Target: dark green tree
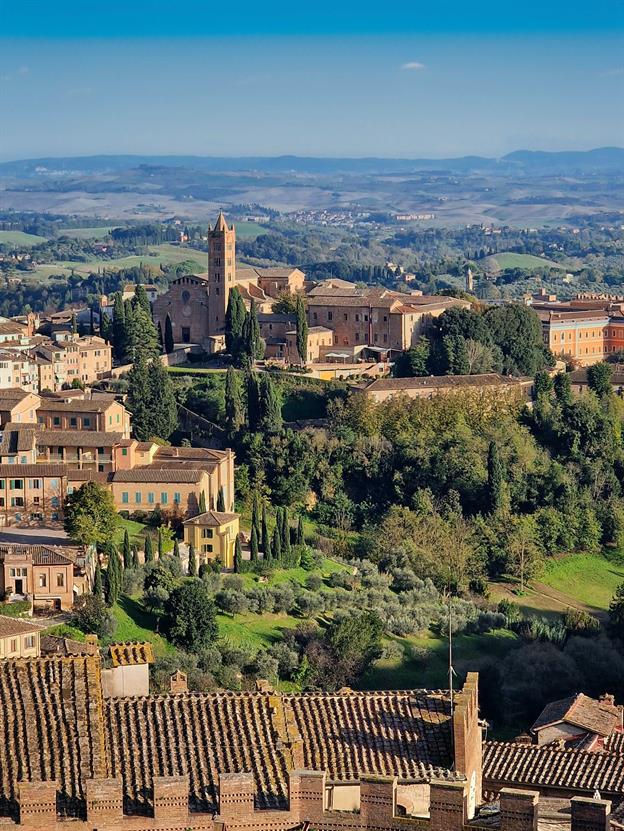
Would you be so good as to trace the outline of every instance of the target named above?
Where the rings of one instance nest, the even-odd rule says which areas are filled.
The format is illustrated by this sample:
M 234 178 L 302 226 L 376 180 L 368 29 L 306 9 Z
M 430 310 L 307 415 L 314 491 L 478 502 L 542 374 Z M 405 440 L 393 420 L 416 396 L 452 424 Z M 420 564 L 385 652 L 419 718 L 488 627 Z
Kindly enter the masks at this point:
M 135 289 L 135 293 L 134 300 L 135 304 L 141 307 L 147 314 L 151 316 L 151 307 L 149 299 L 146 290 L 142 284 L 138 284 Z
M 198 653 L 215 643 L 218 633 L 216 619 L 216 612 L 214 603 L 204 582 L 199 580 L 192 580 L 184 582 L 173 590 L 165 605 L 165 627 L 169 637 L 177 646 L 190 653 Z
M 261 360 L 264 356 L 264 344 L 261 337 L 256 308 L 254 299 L 252 300 L 250 310 L 245 320 L 244 334 L 245 340 L 245 351 L 247 355 L 252 361 L 257 360 Z
M 267 547 L 270 547 L 270 537 L 268 528 L 266 506 L 263 502 L 262 509 L 261 534 L 261 543 L 263 552 L 266 552 Z
M 503 465 L 501 461 L 496 443 L 491 441 L 488 450 L 488 473 L 487 494 L 488 508 L 490 513 L 495 514 L 502 508 L 503 504 L 504 495 L 503 491 L 505 478 Z
M 611 394 L 613 390 L 611 384 L 611 380 L 613 373 L 613 369 L 611 365 L 605 362 L 600 362 L 587 367 L 587 374 L 588 386 L 600 398 Z
M 255 432 L 260 429 L 262 409 L 261 408 L 261 396 L 260 383 L 257 372 L 253 371 L 248 371 L 246 377 L 247 403 L 247 421 L 250 432 Z
M 234 286 L 231 290 L 229 295 L 225 321 L 225 333 L 226 351 L 237 360 L 244 349 L 243 338 L 243 331 L 247 314 L 243 300 L 238 287 Z
M 283 560 L 287 563 L 290 563 L 291 550 L 290 529 L 290 525 L 287 508 L 285 506 L 282 510 L 282 516 L 281 529 L 282 543 L 281 547 Z
M 87 594 L 82 594 L 76 601 L 73 608 L 73 615 L 70 621 L 71 624 L 86 634 L 94 634 L 101 638 L 106 638 L 112 636 L 115 630 L 115 620 L 101 597 Z
M 282 428 L 282 422 L 281 403 L 274 383 L 269 374 L 265 372 L 261 375 L 260 382 L 260 409 L 261 413 L 260 424 L 260 428 L 266 433 L 271 434 L 275 434 L 280 432 Z
M 194 546 L 191 543 L 189 546 L 188 569 L 188 575 L 191 577 L 195 577 L 197 574 L 197 563 Z
M 132 544 L 132 568 L 138 569 L 140 565 L 139 558 L 139 554 L 138 547 L 136 544 Z
M 133 417 L 133 432 L 136 438 L 141 441 L 146 441 L 154 436 L 153 427 L 153 415 L 151 411 L 150 390 L 150 385 L 147 362 L 143 358 L 139 358 L 128 373 L 128 390 L 126 405 Z
M 200 494 L 199 504 L 199 508 L 198 509 L 200 514 L 206 513 L 207 510 L 206 499 L 205 491 L 202 490 Z
M 172 322 L 168 313 L 165 320 L 164 343 L 164 350 L 166 354 L 171 354 L 174 350 L 174 340 Z
M 624 582 L 618 585 L 609 607 L 609 619 L 610 625 L 614 632 L 621 638 L 624 634 Z
M 107 553 L 108 559 L 106 574 L 106 601 L 108 606 L 113 606 L 117 602 L 122 588 L 122 573 L 121 562 L 116 549 L 113 545 L 109 545 Z
M 179 559 L 180 555 L 179 544 L 178 538 L 174 536 L 173 555 L 174 557 Z
M 281 563 L 282 557 L 281 543 L 281 539 L 280 530 L 277 524 L 274 529 L 271 548 L 272 548 L 272 558 L 277 564 Z
M 94 576 L 93 594 L 101 599 L 103 598 L 103 583 L 101 567 L 99 561 L 96 565 Z
M 394 377 L 408 377 L 425 376 L 430 374 L 429 366 L 430 350 L 430 344 L 428 338 L 422 337 L 418 344 L 410 349 L 399 354 L 395 360 L 392 373 Z
M 128 569 L 132 567 L 132 559 L 129 536 L 128 530 L 124 528 L 123 549 L 123 560 L 124 568 Z
M 553 383 L 556 398 L 559 403 L 563 405 L 569 405 L 572 401 L 572 389 L 569 375 L 564 372 L 560 372 L 555 375 Z
M 150 435 L 146 438 L 158 437 L 166 440 L 177 427 L 178 423 L 178 412 L 172 379 L 159 358 L 153 360 L 148 369 L 148 399 L 150 407 L 150 417 L 147 424 L 151 427 Z
M 298 294 L 296 306 L 296 332 L 297 350 L 302 363 L 305 364 L 307 360 L 308 326 L 305 304 L 303 297 Z
M 103 544 L 113 538 L 119 523 L 119 518 L 115 509 L 112 493 L 105 487 L 96 482 L 91 481 L 85 483 L 77 490 L 67 496 L 64 503 L 64 528 L 70 538 L 83 545 Z
M 159 560 L 163 558 L 164 554 L 164 543 L 162 529 L 162 525 L 158 529 L 157 542 L 157 546 L 158 556 Z
M 153 552 L 152 537 L 148 532 L 145 537 L 144 548 L 144 563 L 153 562 L 154 558 Z
M 305 538 L 303 517 L 299 514 L 298 520 L 296 536 L 296 545 L 305 545 Z
M 238 375 L 232 367 L 228 367 L 226 374 L 225 387 L 225 424 L 227 435 L 230 440 L 234 439 L 238 434 L 244 424 L 245 418 L 242 396 Z
M 240 535 L 237 535 L 235 542 L 234 561 L 234 572 L 238 574 L 242 573 L 243 567 L 242 548 L 241 546 Z
M 216 510 L 219 512 L 225 512 L 226 508 L 225 504 L 225 500 L 223 488 L 221 487 L 218 492 Z
M 252 564 L 258 561 L 259 546 L 258 545 L 258 535 L 256 526 L 252 525 L 251 531 L 250 542 L 250 557 Z

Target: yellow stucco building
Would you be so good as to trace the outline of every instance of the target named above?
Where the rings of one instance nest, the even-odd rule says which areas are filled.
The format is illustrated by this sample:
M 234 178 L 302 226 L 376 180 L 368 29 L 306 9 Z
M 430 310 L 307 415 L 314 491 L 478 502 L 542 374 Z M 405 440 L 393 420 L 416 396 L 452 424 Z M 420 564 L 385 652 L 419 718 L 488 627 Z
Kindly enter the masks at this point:
M 193 545 L 196 555 L 198 564 L 205 563 L 211 560 L 219 560 L 225 569 L 232 569 L 234 565 L 234 554 L 235 544 L 239 531 L 239 514 L 214 511 L 208 511 L 184 521 L 184 542 L 189 545 Z

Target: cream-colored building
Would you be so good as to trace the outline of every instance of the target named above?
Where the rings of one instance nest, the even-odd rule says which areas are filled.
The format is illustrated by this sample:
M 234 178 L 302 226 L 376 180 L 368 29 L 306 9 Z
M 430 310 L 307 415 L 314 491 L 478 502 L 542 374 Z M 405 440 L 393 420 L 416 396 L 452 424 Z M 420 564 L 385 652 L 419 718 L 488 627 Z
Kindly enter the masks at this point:
M 207 471 L 190 468 L 163 468 L 145 467 L 117 471 L 110 475 L 110 485 L 113 495 L 116 511 L 125 510 L 131 512 L 141 511 L 148 512 L 158 509 L 165 512 L 179 513 L 183 516 L 192 516 L 198 513 L 202 491 L 207 499 L 209 486 Z
M 31 658 L 39 657 L 40 651 L 40 635 L 41 627 L 29 621 L 11 617 L 4 615 L 0 615 L 0 659 Z
M 111 396 L 83 397 L 65 396 L 41 398 L 41 403 L 37 410 L 36 420 L 40 427 L 50 430 L 85 430 L 109 432 L 118 432 L 128 439 L 130 435 L 130 415 L 123 405 Z
M 41 402 L 41 397 L 31 392 L 28 392 L 18 388 L 9 388 L 5 389 L 0 389 L 0 428 L 9 422 L 20 423 L 28 423 L 35 424 L 37 421 L 37 410 Z
M 234 567 L 234 556 L 236 539 L 239 533 L 239 514 L 214 511 L 208 511 L 184 521 L 184 541 L 189 545 L 193 545 L 199 564 L 212 560 L 219 560 L 223 568 L 230 569 Z

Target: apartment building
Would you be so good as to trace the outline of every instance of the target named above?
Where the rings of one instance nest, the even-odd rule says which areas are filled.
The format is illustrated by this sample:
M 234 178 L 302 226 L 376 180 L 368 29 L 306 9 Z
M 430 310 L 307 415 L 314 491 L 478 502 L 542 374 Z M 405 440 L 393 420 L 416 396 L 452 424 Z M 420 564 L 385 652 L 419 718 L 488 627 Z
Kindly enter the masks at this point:
M 41 522 L 46 521 L 57 522 L 61 519 L 63 502 L 67 491 L 67 467 L 61 464 L 0 464 L 0 526 L 25 522 Z
M 150 512 L 157 509 L 177 513 L 183 516 L 190 516 L 198 514 L 202 491 L 208 499 L 209 479 L 207 471 L 190 468 L 163 468 L 143 467 L 129 470 L 123 470 L 110 474 L 109 480 L 116 510 L 120 511 L 124 510 L 132 512 L 141 511 Z
M 112 396 L 101 396 L 80 398 L 69 396 L 65 398 L 57 397 L 43 397 L 37 411 L 37 423 L 40 427 L 50 430 L 83 430 L 107 432 L 120 432 L 125 439 L 130 437 L 130 415 L 123 405 Z
M 41 402 L 40 396 L 30 392 L 17 388 L 9 388 L 5 389 L 0 389 L 0 430 L 6 424 L 10 422 L 17 423 L 28 423 L 35 424 L 37 420 L 37 410 Z

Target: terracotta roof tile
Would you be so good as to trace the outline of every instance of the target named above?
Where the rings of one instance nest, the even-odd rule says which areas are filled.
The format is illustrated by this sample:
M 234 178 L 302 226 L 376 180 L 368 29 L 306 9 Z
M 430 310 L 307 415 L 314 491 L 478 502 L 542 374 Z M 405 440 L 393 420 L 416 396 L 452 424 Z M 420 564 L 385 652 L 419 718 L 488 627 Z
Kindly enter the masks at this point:
M 211 527 L 218 527 L 224 524 L 232 521 L 239 517 L 239 514 L 235 513 L 212 511 L 208 511 L 184 521 L 184 525 L 195 525 Z
M 110 645 L 109 649 L 113 667 L 149 664 L 154 663 L 154 656 L 152 646 L 149 642 L 129 642 L 125 643 L 115 643 Z
M 41 626 L 31 621 L 10 617 L 6 615 L 0 615 L 0 638 L 19 635 L 26 635 L 34 632 L 41 631 Z

